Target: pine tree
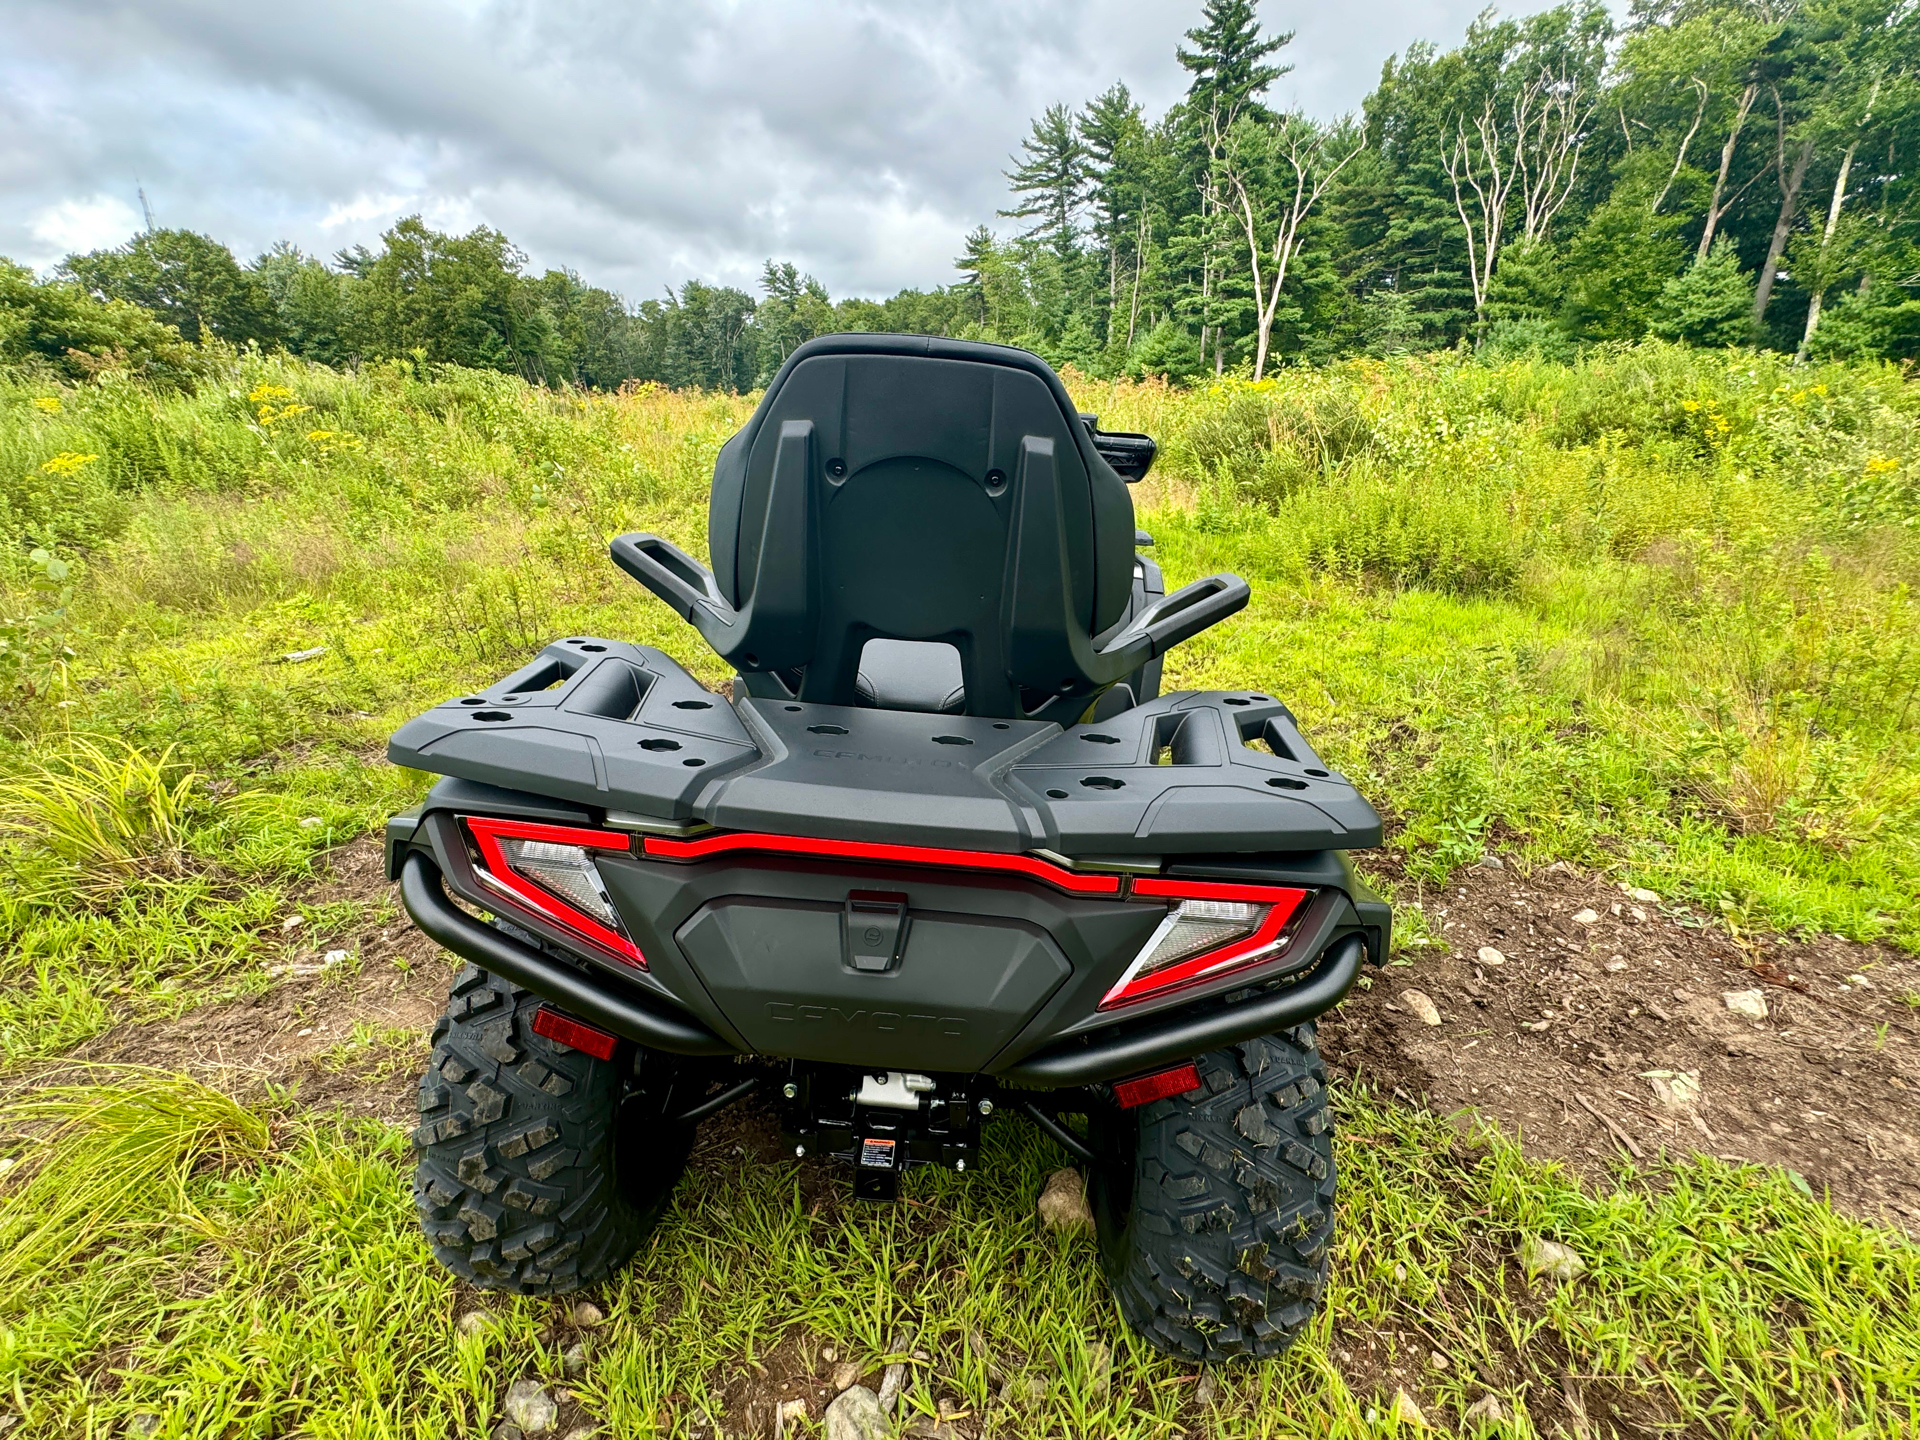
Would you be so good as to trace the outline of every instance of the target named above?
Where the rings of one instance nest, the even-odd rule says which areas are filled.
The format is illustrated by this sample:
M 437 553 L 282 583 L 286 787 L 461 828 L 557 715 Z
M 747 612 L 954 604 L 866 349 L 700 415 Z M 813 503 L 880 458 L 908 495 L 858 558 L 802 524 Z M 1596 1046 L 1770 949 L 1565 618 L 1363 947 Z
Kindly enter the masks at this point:
M 1716 239 L 1706 257 L 1695 259 L 1685 272 L 1668 280 L 1661 291 L 1652 326 L 1654 334 L 1703 346 L 1721 347 L 1742 344 L 1751 337 L 1754 289 L 1752 280 L 1740 267 L 1738 255 L 1730 238 L 1724 235 Z
M 1266 64 L 1267 59 L 1292 41 L 1294 31 L 1270 37 L 1261 32 L 1254 0 L 1205 0 L 1202 25 L 1185 32 L 1194 49 L 1176 48 L 1177 61 L 1194 76 L 1189 91 L 1189 102 L 1196 113 L 1217 115 L 1223 131 L 1239 113 L 1265 112 L 1258 102 L 1272 82 L 1292 70 L 1290 65 Z
M 1007 218 L 1030 219 L 1035 222 L 1026 233 L 1047 243 L 1065 263 L 1076 257 L 1080 215 L 1084 203 L 1087 180 L 1087 153 L 1071 110 L 1063 104 L 1055 104 L 1033 121 L 1030 135 L 1021 143 L 1025 156 L 1007 176 L 1012 191 L 1023 198 L 1018 207 L 998 213 Z

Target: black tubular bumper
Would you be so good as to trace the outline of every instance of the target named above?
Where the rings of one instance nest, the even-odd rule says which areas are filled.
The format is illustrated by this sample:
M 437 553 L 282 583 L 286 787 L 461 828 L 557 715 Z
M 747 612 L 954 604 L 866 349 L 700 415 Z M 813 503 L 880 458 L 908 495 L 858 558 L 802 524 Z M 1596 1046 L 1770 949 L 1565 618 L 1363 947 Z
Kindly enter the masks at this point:
M 1292 987 L 1238 1004 L 1191 1014 L 1121 1034 L 1092 1036 L 1083 1042 L 1058 1045 L 1030 1055 L 999 1073 L 999 1078 L 1021 1085 L 1056 1088 L 1118 1079 L 1189 1058 L 1217 1048 L 1276 1032 L 1316 1017 L 1336 1005 L 1354 984 L 1366 954 L 1364 938 L 1356 933 L 1337 941 L 1324 953 L 1312 977 Z
M 426 855 L 416 850 L 405 857 L 400 876 L 403 905 L 418 927 L 447 950 L 548 1000 L 574 1016 L 643 1045 L 682 1055 L 715 1056 L 736 1054 L 735 1048 L 692 1018 L 676 1015 L 611 994 L 577 971 L 492 928 L 457 907 L 446 894 L 438 866 Z

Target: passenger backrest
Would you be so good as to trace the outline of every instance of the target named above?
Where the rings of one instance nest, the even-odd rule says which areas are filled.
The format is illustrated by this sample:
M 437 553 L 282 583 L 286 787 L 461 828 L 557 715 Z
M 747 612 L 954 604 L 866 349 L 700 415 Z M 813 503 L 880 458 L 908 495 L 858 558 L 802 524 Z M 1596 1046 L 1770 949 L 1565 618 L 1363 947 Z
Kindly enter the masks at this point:
M 1040 629 L 1096 635 L 1121 619 L 1131 593 L 1135 517 L 1125 483 L 1098 454 L 1065 389 L 1043 361 L 1019 349 L 915 336 L 826 336 L 798 348 L 773 381 L 748 425 L 724 446 L 716 465 L 709 515 L 710 555 L 719 592 L 749 619 L 767 668 L 802 669 L 801 699 L 853 705 L 862 649 L 873 638 L 950 643 L 960 654 L 969 714 L 1001 717 L 1022 714 L 1022 699 L 1098 688 L 1085 674 L 1060 674 L 1059 646 L 1032 643 Z M 1043 654 L 1048 673 L 1022 674 L 1015 656 Z

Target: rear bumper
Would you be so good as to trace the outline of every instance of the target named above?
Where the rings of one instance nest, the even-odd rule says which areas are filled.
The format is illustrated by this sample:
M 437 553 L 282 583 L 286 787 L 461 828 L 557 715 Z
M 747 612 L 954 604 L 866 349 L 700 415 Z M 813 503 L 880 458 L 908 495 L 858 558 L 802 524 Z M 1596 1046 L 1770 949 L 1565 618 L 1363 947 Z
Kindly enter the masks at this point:
M 1367 952 L 1364 937 L 1351 933 L 1326 946 L 1315 964 L 1280 989 L 1261 991 L 1234 1004 L 1219 999 L 1118 1027 L 1103 1029 L 1040 1049 L 1000 1071 L 997 1078 L 1019 1086 L 1041 1089 L 1068 1088 L 1117 1079 L 1308 1021 L 1336 1005 L 1353 985 Z M 446 893 L 441 869 L 426 852 L 414 848 L 399 865 L 403 905 L 422 931 L 453 953 L 536 994 L 576 1016 L 641 1045 L 689 1057 L 739 1054 L 737 1048 L 693 1017 L 616 993 L 606 982 L 507 935 L 460 909 Z
M 589 975 L 516 940 L 459 909 L 446 894 L 439 865 L 417 849 L 407 854 L 399 869 L 403 905 L 419 928 L 449 951 L 546 999 L 572 1014 L 630 1040 L 649 1047 L 687 1056 L 717 1056 L 737 1053 L 734 1047 L 694 1019 L 618 995 Z
M 1105 1029 L 1030 1055 L 1001 1071 L 999 1078 L 1020 1085 L 1057 1088 L 1119 1079 L 1229 1045 L 1267 1035 L 1310 1020 L 1338 1004 L 1355 982 L 1367 952 L 1362 936 L 1353 933 L 1328 945 L 1310 971 L 1279 990 L 1261 993 L 1235 1004 L 1217 1000 L 1190 1013 L 1155 1017 L 1150 1021 L 1121 1030 Z

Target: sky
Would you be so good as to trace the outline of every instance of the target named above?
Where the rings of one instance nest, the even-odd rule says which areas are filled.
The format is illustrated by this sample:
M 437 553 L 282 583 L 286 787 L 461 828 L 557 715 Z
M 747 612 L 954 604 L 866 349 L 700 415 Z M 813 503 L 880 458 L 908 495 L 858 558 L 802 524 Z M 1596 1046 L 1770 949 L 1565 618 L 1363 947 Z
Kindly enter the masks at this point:
M 1056 101 L 1076 106 L 1122 78 L 1155 117 L 1183 92 L 1188 78 L 1173 56 L 1183 30 L 1199 22 L 1200 0 L 673 0 L 312 0 L 300 5 L 228 0 L 0 0 L 0 253 L 44 271 L 68 252 L 124 243 L 141 223 L 137 188 L 143 186 L 157 225 L 206 232 L 246 260 L 281 238 L 319 255 L 377 239 L 396 219 L 415 212 L 443 231 L 493 225 L 527 252 L 533 271 L 565 266 L 636 301 L 693 278 L 754 289 L 766 258 L 790 259 L 841 297 L 949 283 L 964 235 L 983 221 L 1006 233 L 1004 172 L 1035 114 Z M 1260 12 L 1267 29 L 1297 31 L 1271 101 L 1325 118 L 1357 109 L 1388 56 L 1421 39 L 1456 45 L 1484 0 L 1349 0 L 1332 8 L 1266 0 Z M 1541 0 L 1518 0 L 1509 14 L 1545 8 Z

